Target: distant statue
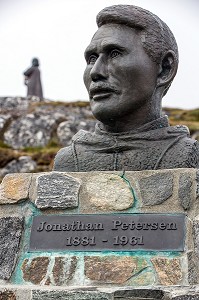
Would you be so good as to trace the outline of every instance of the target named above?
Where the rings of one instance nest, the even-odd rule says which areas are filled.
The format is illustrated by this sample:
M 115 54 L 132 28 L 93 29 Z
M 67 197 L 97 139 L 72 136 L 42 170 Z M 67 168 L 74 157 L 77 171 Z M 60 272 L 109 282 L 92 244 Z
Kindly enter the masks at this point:
M 25 77 L 25 85 L 27 85 L 27 96 L 36 96 L 42 99 L 43 98 L 43 94 L 41 82 L 39 66 L 39 61 L 37 58 L 33 58 L 32 61 L 32 66 L 29 68 L 23 73 Z
M 190 138 L 189 131 L 186 126 L 169 126 L 167 116 L 162 116 L 161 100 L 168 90 L 177 72 L 178 60 L 178 48 L 174 37 L 171 31 L 165 23 L 155 15 L 148 11 L 132 5 L 115 5 L 103 9 L 97 16 L 98 29 L 84 53 L 87 64 L 84 75 L 84 82 L 89 94 L 91 109 L 98 122 L 93 133 L 81 130 L 72 138 L 72 144 L 60 150 L 55 157 L 54 170 L 59 171 L 103 171 L 126 170 L 133 171 L 178 168 L 199 168 L 199 142 Z

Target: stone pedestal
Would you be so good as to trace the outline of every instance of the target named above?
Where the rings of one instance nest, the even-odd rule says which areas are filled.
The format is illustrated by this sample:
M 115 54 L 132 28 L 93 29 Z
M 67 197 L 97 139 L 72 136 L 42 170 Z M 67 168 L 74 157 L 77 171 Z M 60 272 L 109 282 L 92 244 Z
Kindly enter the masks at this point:
M 5 177 L 0 187 L 0 299 L 40 300 L 55 299 L 89 299 L 121 299 L 125 300 L 136 299 L 171 299 L 182 300 L 199 299 L 199 258 L 199 171 L 195 169 L 173 169 L 169 170 L 130 172 L 105 172 L 71 173 L 54 172 L 33 174 L 10 174 Z M 77 251 L 48 249 L 44 251 L 34 251 L 29 249 L 32 223 L 35 216 L 64 216 L 92 214 L 144 214 L 164 214 L 173 215 L 180 214 L 185 215 L 185 233 L 184 250 L 143 251 L 142 249 L 135 251 Z

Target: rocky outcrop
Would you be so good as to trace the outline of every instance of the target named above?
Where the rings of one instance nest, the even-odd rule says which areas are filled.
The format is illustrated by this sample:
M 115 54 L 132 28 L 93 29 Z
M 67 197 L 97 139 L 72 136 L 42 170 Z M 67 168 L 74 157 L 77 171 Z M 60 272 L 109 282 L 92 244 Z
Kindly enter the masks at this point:
M 51 137 L 52 132 L 56 127 L 56 120 L 54 116 L 50 116 L 45 114 L 40 115 L 37 113 L 32 113 L 25 116 L 12 121 L 9 127 L 4 134 L 4 142 L 8 145 L 14 149 L 22 149 L 28 147 L 41 147 L 46 146 L 49 141 Z
M 78 130 L 83 129 L 91 131 L 93 130 L 96 122 L 93 117 L 88 102 L 74 102 L 70 103 L 58 102 L 47 100 L 41 100 L 37 97 L 30 97 L 26 98 L 20 97 L 0 97 L 0 156 L 5 158 L 0 160 L 0 177 L 2 177 L 9 173 L 21 172 L 44 171 L 49 170 L 44 166 L 47 164 L 49 165 L 60 147 L 69 145 L 72 137 Z M 9 153 L 10 157 L 6 157 L 5 152 L 6 151 L 5 147 L 9 149 Z M 47 151 L 43 148 L 48 148 Z
M 14 159 L 9 162 L 4 168 L 0 168 L 0 176 L 2 177 L 6 175 L 6 174 L 13 173 L 19 173 L 34 172 L 32 171 L 36 170 L 37 166 L 36 162 L 29 156 L 22 156 L 17 159 Z

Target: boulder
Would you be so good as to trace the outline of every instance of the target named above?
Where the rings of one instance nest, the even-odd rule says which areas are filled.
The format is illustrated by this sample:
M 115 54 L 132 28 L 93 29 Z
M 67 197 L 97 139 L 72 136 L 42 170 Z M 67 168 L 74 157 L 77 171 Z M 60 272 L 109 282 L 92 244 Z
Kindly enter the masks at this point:
M 0 114 L 0 134 L 1 132 L 4 128 L 7 122 L 11 117 L 11 115 L 9 114 L 3 115 L 5 114 Z
M 56 120 L 50 115 L 45 115 L 47 114 L 40 115 L 36 113 L 28 114 L 27 115 L 12 122 L 9 128 L 4 134 L 4 142 L 8 145 L 15 149 L 22 149 L 28 147 L 42 147 L 46 146 L 50 139 L 53 131 L 56 127 Z
M 9 162 L 5 167 L 0 169 L 0 176 L 2 177 L 6 175 L 6 174 L 13 173 L 22 173 L 31 172 L 35 170 L 37 166 L 36 162 L 29 156 L 22 156 L 18 158 L 20 159 L 15 159 Z
M 82 119 L 72 116 L 67 119 L 69 120 L 60 123 L 57 129 L 57 136 L 59 141 L 62 146 L 68 146 L 71 142 L 73 135 L 81 129 L 89 131 L 94 131 L 94 129 L 96 121 L 94 120 L 88 120 Z

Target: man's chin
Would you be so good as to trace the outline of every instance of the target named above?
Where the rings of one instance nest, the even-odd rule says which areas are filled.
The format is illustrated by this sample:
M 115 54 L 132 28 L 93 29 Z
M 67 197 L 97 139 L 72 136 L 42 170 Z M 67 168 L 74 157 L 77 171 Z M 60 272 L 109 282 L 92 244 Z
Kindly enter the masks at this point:
M 112 109 L 110 109 L 103 107 L 103 109 L 99 108 L 101 109 L 94 108 L 96 109 L 92 109 L 92 112 L 95 118 L 99 121 L 106 125 L 110 125 L 114 123 L 117 118 L 117 115 L 116 117 L 113 111 L 113 107 Z

